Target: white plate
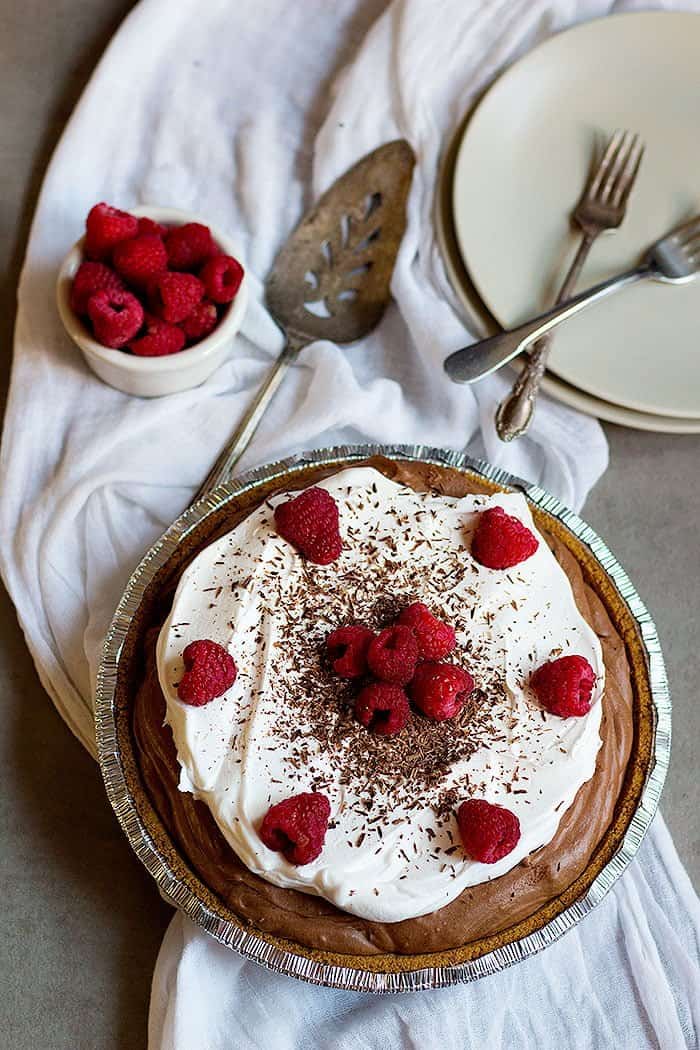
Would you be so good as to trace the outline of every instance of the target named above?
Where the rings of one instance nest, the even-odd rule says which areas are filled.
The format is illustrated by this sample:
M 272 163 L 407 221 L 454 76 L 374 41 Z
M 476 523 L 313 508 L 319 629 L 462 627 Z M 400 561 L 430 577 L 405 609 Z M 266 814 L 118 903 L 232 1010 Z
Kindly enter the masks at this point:
M 648 12 L 613 16 L 582 25 L 548 40 L 509 69 L 491 88 L 468 123 L 457 157 L 453 190 L 454 221 L 459 246 L 479 295 L 501 325 L 511 325 L 549 303 L 577 242 L 567 219 L 582 189 L 595 142 L 619 126 L 639 131 L 648 147 L 622 228 L 597 242 L 581 279 L 580 288 L 629 266 L 663 231 L 700 210 L 700 14 L 671 12 Z M 681 287 L 645 283 L 621 292 L 567 323 L 556 335 L 550 366 L 559 378 L 600 399 L 649 414 L 700 419 L 700 280 Z
M 482 337 L 494 333 L 499 327 L 478 296 L 466 270 L 456 239 L 452 215 L 452 190 L 455 154 L 464 130 L 460 129 L 445 154 L 436 201 L 435 218 L 436 234 L 448 278 L 461 308 L 467 326 L 472 333 Z M 683 434 L 700 433 L 700 419 L 673 417 L 642 412 L 614 404 L 586 393 L 547 372 L 542 383 L 543 391 L 561 402 L 595 417 L 624 426 L 648 431 Z

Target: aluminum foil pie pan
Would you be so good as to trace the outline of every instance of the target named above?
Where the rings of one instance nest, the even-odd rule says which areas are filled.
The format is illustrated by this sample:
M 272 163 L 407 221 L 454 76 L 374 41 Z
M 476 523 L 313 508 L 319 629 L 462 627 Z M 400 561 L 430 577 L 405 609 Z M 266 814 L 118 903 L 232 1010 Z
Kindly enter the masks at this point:
M 655 625 L 623 568 L 593 529 L 547 492 L 497 468 L 457 452 L 417 445 L 353 445 L 311 451 L 254 469 L 210 493 L 183 514 L 151 548 L 133 574 L 120 601 L 107 636 L 97 679 L 95 710 L 98 753 L 108 797 L 135 852 L 156 881 L 163 895 L 221 943 L 269 969 L 313 983 L 350 990 L 381 993 L 430 989 L 470 981 L 496 972 L 543 949 L 580 922 L 603 898 L 634 857 L 654 815 L 668 767 L 671 737 L 671 703 L 663 658 Z M 618 813 L 580 879 L 582 892 L 562 905 L 544 924 L 521 936 L 496 935 L 493 944 L 457 963 L 444 961 L 441 954 L 418 957 L 418 966 L 395 955 L 396 966 L 379 966 L 372 955 L 346 966 L 344 957 L 314 951 L 276 939 L 238 921 L 193 872 L 170 839 L 151 804 L 140 777 L 123 696 L 123 674 L 134 652 L 132 625 L 160 570 L 205 520 L 244 499 L 251 500 L 259 489 L 294 487 L 294 479 L 316 467 L 344 466 L 374 456 L 431 464 L 466 472 L 500 489 L 522 491 L 539 519 L 585 551 L 588 574 L 606 604 L 616 609 L 616 625 L 625 640 L 632 673 L 634 696 L 635 739 Z

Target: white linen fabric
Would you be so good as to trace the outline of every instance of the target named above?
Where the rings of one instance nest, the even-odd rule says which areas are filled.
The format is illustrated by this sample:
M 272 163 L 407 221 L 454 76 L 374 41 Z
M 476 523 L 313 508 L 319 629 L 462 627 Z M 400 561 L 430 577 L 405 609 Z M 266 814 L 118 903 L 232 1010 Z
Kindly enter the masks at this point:
M 491 417 L 507 381 L 497 375 L 472 388 L 452 386 L 441 371 L 445 355 L 470 340 L 447 282 L 434 237 L 432 211 L 440 151 L 470 102 L 503 66 L 545 36 L 578 20 L 643 5 L 590 0 L 334 0 L 292 4 L 277 0 L 141 0 L 110 44 L 64 134 L 44 179 L 20 285 L 13 371 L 0 460 L 0 566 L 45 688 L 78 738 L 95 753 L 91 701 L 102 640 L 128 575 L 150 544 L 183 509 L 281 346 L 281 336 L 262 306 L 262 282 L 277 249 L 313 197 L 365 152 L 398 135 L 408 138 L 418 155 L 405 233 L 392 284 L 395 300 L 378 329 L 358 346 L 345 350 L 323 341 L 310 346 L 285 381 L 241 468 L 305 448 L 355 440 L 420 442 L 465 449 L 545 486 L 577 509 L 606 465 L 608 449 L 598 423 L 544 398 L 529 437 L 509 447 L 497 442 Z M 309 988 L 245 963 L 177 915 L 165 939 L 154 979 L 150 1040 L 151 1050 L 219 1050 L 226 1047 L 386 1046 L 556 1046 L 681 1047 L 698 1045 L 698 904 L 660 819 L 632 868 L 595 915 L 545 954 L 477 985 L 436 993 L 377 999 Z M 155 401 L 132 399 L 99 383 L 62 331 L 52 299 L 57 267 L 97 199 L 128 208 L 140 202 L 176 206 L 209 216 L 237 240 L 251 279 L 252 305 L 228 360 L 201 388 Z

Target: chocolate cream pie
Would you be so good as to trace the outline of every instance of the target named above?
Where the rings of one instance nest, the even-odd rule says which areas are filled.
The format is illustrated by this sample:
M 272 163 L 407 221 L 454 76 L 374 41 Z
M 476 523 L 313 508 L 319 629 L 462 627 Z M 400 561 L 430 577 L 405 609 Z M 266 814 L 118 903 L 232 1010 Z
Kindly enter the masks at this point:
M 596 561 L 560 523 L 537 510 L 534 520 L 526 500 L 468 472 L 418 462 L 375 459 L 359 464 L 297 471 L 292 492 L 269 486 L 247 499 L 235 500 L 210 516 L 181 545 L 150 586 L 129 633 L 117 699 L 133 735 L 133 791 L 155 838 L 192 885 L 221 914 L 288 948 L 348 965 L 388 970 L 463 961 L 536 930 L 582 894 L 616 849 L 638 799 L 649 758 L 651 715 L 644 657 L 631 617 Z M 375 635 L 418 601 L 454 630 L 454 646 L 444 660 L 462 669 L 473 684 L 454 717 L 428 717 L 414 701 L 399 730 L 386 735 L 359 721 L 354 706 L 372 671 L 359 679 L 336 674 L 325 639 L 344 625 L 361 624 Z M 328 564 L 315 564 L 279 533 L 274 510 L 312 485 L 325 489 L 337 505 L 342 549 Z M 309 792 L 328 800 L 321 851 L 310 863 L 295 863 L 260 837 L 264 819 L 283 801 Z M 545 709 L 532 684 L 536 670 L 565 656 L 577 656 L 592 669 L 587 713 L 566 718 Z M 238 674 L 222 693 L 197 706 L 180 698 L 185 648 L 201 638 L 213 641 L 233 657 Z M 490 863 L 469 854 L 458 818 L 461 804 L 477 799 L 513 814 L 519 830 L 514 846 Z M 534 552 L 509 568 L 489 568 L 476 559 L 472 548 L 479 519 L 498 507 L 536 538 Z

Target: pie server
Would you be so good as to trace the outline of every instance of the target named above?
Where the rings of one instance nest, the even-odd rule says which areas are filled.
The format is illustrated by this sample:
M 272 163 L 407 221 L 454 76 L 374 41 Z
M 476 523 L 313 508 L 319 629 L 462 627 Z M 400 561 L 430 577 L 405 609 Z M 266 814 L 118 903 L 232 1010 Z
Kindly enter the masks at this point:
M 303 218 L 278 253 L 265 285 L 266 306 L 286 335 L 286 344 L 239 424 L 200 487 L 195 500 L 227 479 L 248 445 L 285 374 L 305 347 L 316 340 L 329 340 L 338 344 L 349 344 L 366 336 L 380 321 L 390 297 L 390 282 L 397 253 L 406 227 L 406 205 L 415 159 L 412 149 L 405 140 L 395 140 L 373 150 L 337 180 Z

